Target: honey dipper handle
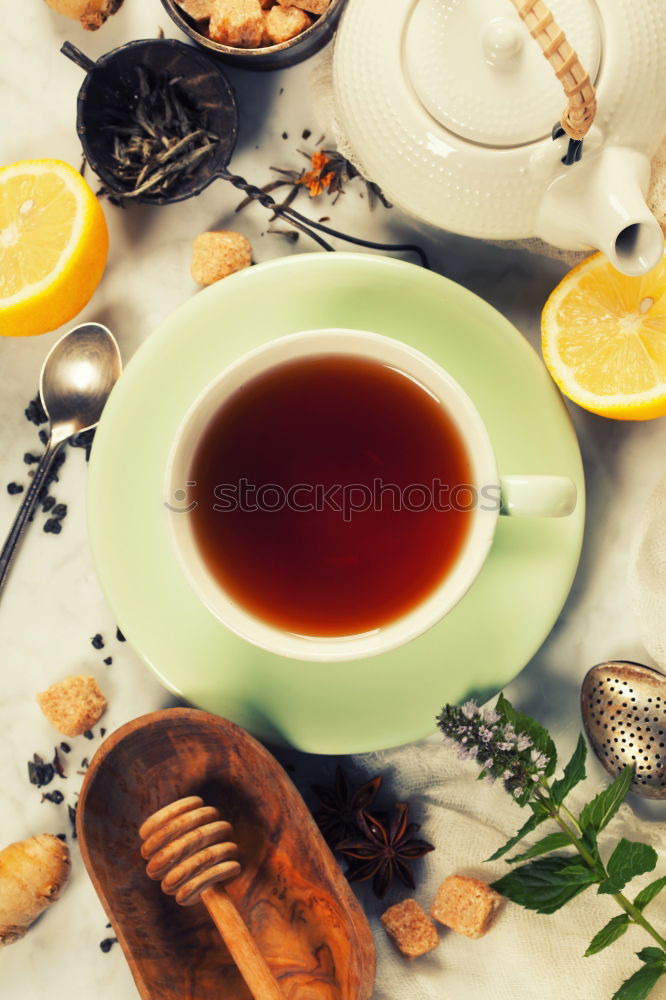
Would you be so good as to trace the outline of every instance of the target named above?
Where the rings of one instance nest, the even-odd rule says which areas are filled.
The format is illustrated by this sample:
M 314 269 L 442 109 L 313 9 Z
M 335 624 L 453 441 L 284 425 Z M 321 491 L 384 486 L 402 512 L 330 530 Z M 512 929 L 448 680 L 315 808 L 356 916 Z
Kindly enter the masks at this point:
M 246 924 L 229 896 L 222 886 L 216 885 L 202 891 L 200 898 L 206 907 L 226 945 L 254 1000 L 285 1000 L 285 997 L 264 959 Z

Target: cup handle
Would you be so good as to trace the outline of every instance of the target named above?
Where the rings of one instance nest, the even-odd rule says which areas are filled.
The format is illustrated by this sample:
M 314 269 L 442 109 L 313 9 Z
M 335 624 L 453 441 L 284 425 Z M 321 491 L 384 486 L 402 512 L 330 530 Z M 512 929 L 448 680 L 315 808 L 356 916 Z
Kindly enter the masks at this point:
M 570 515 L 575 509 L 577 501 L 577 488 L 573 481 L 566 477 L 551 475 L 509 475 L 501 477 L 501 502 L 500 513 L 504 515 L 524 517 L 562 517 Z

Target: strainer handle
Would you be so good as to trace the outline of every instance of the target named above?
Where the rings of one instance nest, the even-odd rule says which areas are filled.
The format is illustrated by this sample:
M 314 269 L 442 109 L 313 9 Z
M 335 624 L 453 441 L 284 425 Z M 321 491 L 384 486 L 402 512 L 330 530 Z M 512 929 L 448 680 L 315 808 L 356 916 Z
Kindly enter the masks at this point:
M 65 41 L 61 47 L 60 51 L 71 60 L 88 73 L 95 67 L 96 63 L 87 56 L 70 41 Z
M 592 124 L 596 113 L 596 96 L 594 87 L 576 52 L 569 43 L 564 32 L 559 26 L 544 0 L 510 0 L 533 37 L 539 44 L 544 56 L 548 60 L 563 88 L 568 101 L 560 120 L 562 128 L 571 139 L 579 142 L 584 138 Z

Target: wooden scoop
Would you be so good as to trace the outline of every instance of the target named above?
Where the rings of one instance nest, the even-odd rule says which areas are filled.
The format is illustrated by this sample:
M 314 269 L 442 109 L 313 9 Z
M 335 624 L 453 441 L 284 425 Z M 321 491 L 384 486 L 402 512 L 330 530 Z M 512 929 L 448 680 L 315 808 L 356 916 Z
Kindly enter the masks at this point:
M 146 870 L 150 878 L 161 881 L 163 892 L 174 896 L 180 905 L 189 906 L 200 901 L 205 905 L 253 997 L 257 1000 L 285 1000 L 277 981 L 268 967 L 254 939 L 222 883 L 240 874 L 241 866 L 237 859 L 238 847 L 230 838 L 234 835 L 232 825 L 221 819 L 217 809 L 205 805 L 199 796 L 188 796 L 158 810 L 143 823 L 138 834 L 144 842 L 141 849 L 142 857 L 149 861 Z
M 146 875 L 139 833 L 146 819 L 180 798 L 195 796 L 216 809 L 234 827 L 202 851 L 233 841 L 242 847 L 242 867 L 227 848 L 214 857 L 231 878 L 223 885 L 287 1000 L 369 1000 L 373 992 L 375 958 L 372 934 L 360 906 L 296 788 L 275 758 L 244 730 L 223 718 L 189 708 L 170 708 L 131 721 L 106 738 L 91 761 L 84 780 L 77 812 L 77 829 L 82 858 L 125 955 L 142 1000 L 252 1000 L 250 989 L 204 906 L 178 904 Z

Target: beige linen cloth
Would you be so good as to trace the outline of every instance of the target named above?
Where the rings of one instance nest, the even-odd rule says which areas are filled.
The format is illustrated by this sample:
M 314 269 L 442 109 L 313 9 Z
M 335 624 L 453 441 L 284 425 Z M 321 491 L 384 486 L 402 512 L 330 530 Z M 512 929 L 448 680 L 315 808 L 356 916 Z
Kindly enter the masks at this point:
M 373 929 L 378 955 L 377 982 L 373 1000 L 610 1000 L 622 982 L 641 966 L 635 952 L 654 943 L 644 930 L 632 926 L 620 940 L 596 956 L 582 957 L 588 944 L 607 921 L 621 912 L 611 897 L 598 895 L 593 886 L 553 915 L 540 915 L 505 901 L 494 926 L 484 938 L 472 941 L 440 926 L 440 945 L 426 956 L 410 961 L 397 952 L 378 919 L 389 903 L 374 900 L 368 888 L 361 887 L 362 899 Z M 396 797 L 409 800 L 412 813 L 423 823 L 419 835 L 436 845 L 436 850 L 416 862 L 417 890 L 391 891 L 391 902 L 413 895 L 427 911 L 442 879 L 457 872 L 492 881 L 511 869 L 503 859 L 487 864 L 482 863 L 519 829 L 530 813 L 516 806 L 500 784 L 477 781 L 478 769 L 473 763 L 458 761 L 455 750 L 435 740 L 417 745 L 373 753 L 354 759 L 368 778 L 382 772 Z M 600 839 L 602 853 L 610 851 L 620 837 L 652 843 L 661 858 L 655 872 L 632 882 L 632 894 L 666 871 L 666 824 L 638 821 L 625 805 Z M 666 889 L 645 911 L 658 929 L 666 932 Z M 594 787 L 590 778 L 566 800 L 580 806 L 605 786 L 603 782 Z M 546 822 L 523 843 L 529 844 L 557 828 Z M 666 1000 L 666 977 L 653 991 L 649 1000 Z

